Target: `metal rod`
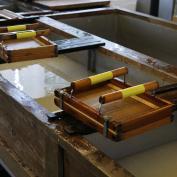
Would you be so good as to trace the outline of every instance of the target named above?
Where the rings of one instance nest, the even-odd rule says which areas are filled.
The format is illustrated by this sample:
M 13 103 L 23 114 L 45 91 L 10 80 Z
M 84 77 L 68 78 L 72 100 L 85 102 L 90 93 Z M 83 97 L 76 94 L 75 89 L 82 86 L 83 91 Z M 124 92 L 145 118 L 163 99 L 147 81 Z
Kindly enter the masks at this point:
M 174 91 L 176 90 L 177 92 L 177 83 L 174 84 L 163 86 L 159 88 L 154 91 L 154 94 L 160 94 L 169 92 Z

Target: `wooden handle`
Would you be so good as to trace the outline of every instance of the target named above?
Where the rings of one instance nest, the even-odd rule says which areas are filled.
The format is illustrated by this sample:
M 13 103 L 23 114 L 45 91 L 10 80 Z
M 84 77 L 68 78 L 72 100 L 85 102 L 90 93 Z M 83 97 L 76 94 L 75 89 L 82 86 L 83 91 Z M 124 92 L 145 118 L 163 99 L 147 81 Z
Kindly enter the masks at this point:
M 35 28 L 39 27 L 39 24 L 37 23 L 32 23 L 34 24 L 30 24 L 16 25 L 12 26 L 0 27 L 0 33 L 4 33 L 11 32 L 19 31 L 32 30 L 37 29 Z
M 87 89 L 91 87 L 93 85 L 95 85 L 105 81 L 110 80 L 116 77 L 127 74 L 128 72 L 128 68 L 124 67 L 123 67 L 121 68 L 120 68 L 110 71 L 99 74 L 83 79 L 75 81 L 71 83 L 71 86 L 74 91 L 78 91 Z
M 30 38 L 35 37 L 48 35 L 47 34 L 51 31 L 48 29 L 44 30 L 40 30 L 36 31 L 32 30 L 20 31 L 16 32 L 4 33 L 0 35 L 0 39 L 1 41 L 6 40 L 15 39 L 19 39 Z
M 106 94 L 100 97 L 99 100 L 100 103 L 103 104 L 115 101 L 121 99 L 137 95 L 144 93 L 148 91 L 151 91 L 157 89 L 159 86 L 158 82 L 154 81 L 153 81 L 151 82 L 150 82 L 140 85 L 121 90 Z

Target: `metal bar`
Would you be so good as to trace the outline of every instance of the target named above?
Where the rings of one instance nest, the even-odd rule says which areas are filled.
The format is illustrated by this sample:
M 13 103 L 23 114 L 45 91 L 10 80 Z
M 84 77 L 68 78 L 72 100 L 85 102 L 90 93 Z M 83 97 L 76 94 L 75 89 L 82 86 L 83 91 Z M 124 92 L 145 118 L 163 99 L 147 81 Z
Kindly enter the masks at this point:
M 96 64 L 97 60 L 96 56 L 96 52 L 93 48 L 92 50 L 89 50 L 88 53 L 88 62 L 87 66 L 88 70 L 94 73 L 96 73 Z
M 160 94 L 170 92 L 176 90 L 177 90 L 177 83 L 176 83 L 174 84 L 173 84 L 165 86 L 159 88 L 154 91 L 154 94 Z
M 58 46 L 58 53 L 60 54 L 73 52 L 77 51 L 90 49 L 99 47 L 105 45 L 105 43 L 100 40 L 99 40 L 95 38 L 90 35 L 89 37 L 77 38 L 75 38 L 63 40 L 54 41 Z

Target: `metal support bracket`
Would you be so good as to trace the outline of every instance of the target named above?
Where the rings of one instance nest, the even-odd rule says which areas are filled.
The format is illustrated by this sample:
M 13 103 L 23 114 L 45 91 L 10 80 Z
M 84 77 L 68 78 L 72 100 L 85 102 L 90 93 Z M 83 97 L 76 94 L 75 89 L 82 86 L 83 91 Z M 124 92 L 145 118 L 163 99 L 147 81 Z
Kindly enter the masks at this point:
M 88 62 L 87 66 L 88 70 L 95 73 L 96 71 L 96 66 L 97 60 L 96 53 L 95 49 L 91 49 L 93 50 L 88 50 Z

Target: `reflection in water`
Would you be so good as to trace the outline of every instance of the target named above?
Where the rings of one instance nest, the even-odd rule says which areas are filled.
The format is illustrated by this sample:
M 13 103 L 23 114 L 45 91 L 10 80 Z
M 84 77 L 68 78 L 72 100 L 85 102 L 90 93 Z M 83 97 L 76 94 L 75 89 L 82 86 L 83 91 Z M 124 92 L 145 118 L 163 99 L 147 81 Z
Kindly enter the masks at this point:
M 59 76 L 45 69 L 45 68 L 38 64 L 33 64 L 35 65 L 29 65 L 29 66 L 18 69 L 11 70 L 13 69 L 4 70 L 0 71 L 0 74 L 14 85 L 14 86 L 23 91 L 30 96 L 35 99 L 43 97 L 50 95 L 52 95 L 54 90 L 57 88 L 62 88 L 68 86 L 69 83 L 65 80 Z

